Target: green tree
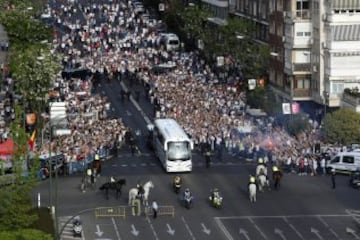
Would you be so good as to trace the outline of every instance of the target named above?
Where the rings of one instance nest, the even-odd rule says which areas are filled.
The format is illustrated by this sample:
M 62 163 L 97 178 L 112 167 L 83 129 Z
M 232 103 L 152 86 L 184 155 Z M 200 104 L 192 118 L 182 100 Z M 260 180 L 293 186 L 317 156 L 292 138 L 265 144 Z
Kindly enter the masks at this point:
M 44 101 L 51 85 L 57 75 L 61 71 L 60 56 L 50 52 L 49 46 L 45 44 L 44 46 L 34 45 L 31 46 L 16 55 L 12 55 L 10 66 L 13 76 L 16 80 L 15 82 L 16 90 L 23 98 L 24 100 L 32 110 L 39 114 L 44 110 Z
M 3 186 L 0 192 L 0 231 L 6 231 L 20 229 L 29 227 L 33 222 L 37 220 L 37 215 L 31 213 L 32 208 L 32 204 L 30 196 L 30 193 L 37 181 L 37 171 L 39 168 L 39 160 L 34 160 L 29 165 L 28 152 L 28 143 L 29 135 L 27 134 L 22 126 L 22 115 L 23 109 L 16 105 L 16 118 L 10 125 L 10 137 L 14 143 L 14 151 L 11 158 L 13 175 L 15 180 L 12 184 Z
M 5 28 L 13 46 L 18 44 L 23 47 L 28 45 L 35 44 L 43 40 L 49 40 L 52 36 L 52 29 L 47 26 L 34 16 L 40 11 L 38 4 L 34 5 L 29 1 L 21 0 L 0 0 L 0 22 Z M 13 7 L 9 9 L 5 8 L 9 5 L 12 5 Z
M 182 31 L 188 33 L 188 37 L 189 37 L 194 40 L 204 40 L 206 37 L 206 33 L 205 24 L 207 20 L 211 15 L 210 11 L 207 7 L 199 5 L 194 5 L 196 6 L 191 6 L 185 7 L 183 11 L 180 14 L 183 24 L 181 28 Z
M 326 141 L 333 143 L 350 144 L 356 142 L 360 142 L 360 113 L 355 113 L 357 112 L 347 109 L 340 109 L 340 110 L 327 114 L 324 120 L 323 131 L 324 136 Z
M 11 231 L 0 231 L 0 239 L 5 240 L 12 240 L 16 239 L 23 240 L 51 240 L 53 239 L 51 235 L 49 234 L 45 234 L 44 232 L 34 229 L 19 229 L 21 230 Z

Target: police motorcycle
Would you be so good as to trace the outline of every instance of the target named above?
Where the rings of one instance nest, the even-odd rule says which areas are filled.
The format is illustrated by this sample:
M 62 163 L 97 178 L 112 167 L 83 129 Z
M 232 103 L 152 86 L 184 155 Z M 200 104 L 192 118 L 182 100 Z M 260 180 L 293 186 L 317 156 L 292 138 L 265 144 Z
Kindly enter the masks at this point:
M 193 196 L 188 187 L 184 192 L 183 195 L 183 201 L 185 208 L 190 209 L 191 206 L 193 202 L 194 197 Z
M 75 218 L 73 222 L 73 237 L 80 237 L 81 239 L 82 235 L 82 230 L 83 230 L 81 222 L 79 218 Z
M 222 207 L 222 202 L 223 198 L 220 194 L 218 189 L 216 188 L 211 191 L 211 195 L 209 197 L 210 202 L 212 206 L 218 209 Z
M 180 192 L 182 180 L 180 176 L 175 176 L 173 180 L 173 189 L 176 194 L 178 194 Z
M 349 186 L 356 189 L 360 189 L 360 169 L 356 169 L 358 170 L 350 174 Z

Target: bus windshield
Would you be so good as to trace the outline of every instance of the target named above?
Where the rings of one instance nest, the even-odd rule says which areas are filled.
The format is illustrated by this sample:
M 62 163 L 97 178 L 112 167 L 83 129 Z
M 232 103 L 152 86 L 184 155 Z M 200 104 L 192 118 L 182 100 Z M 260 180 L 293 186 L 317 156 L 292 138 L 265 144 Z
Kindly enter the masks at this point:
M 189 160 L 191 156 L 190 143 L 188 142 L 182 141 L 184 142 L 168 142 L 168 160 Z

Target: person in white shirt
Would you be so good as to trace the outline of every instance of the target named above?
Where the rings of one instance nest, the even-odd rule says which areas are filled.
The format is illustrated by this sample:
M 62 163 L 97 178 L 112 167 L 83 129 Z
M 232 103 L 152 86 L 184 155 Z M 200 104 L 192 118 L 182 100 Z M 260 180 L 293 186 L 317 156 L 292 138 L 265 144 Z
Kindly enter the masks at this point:
M 157 218 L 158 206 L 157 202 L 154 200 L 152 203 L 153 217 L 153 218 Z

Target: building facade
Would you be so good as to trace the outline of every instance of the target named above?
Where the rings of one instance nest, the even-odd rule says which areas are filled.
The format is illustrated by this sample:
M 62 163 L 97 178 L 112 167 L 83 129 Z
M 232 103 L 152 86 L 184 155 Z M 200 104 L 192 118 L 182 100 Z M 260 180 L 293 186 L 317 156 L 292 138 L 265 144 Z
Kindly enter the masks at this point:
M 360 88 L 360 0 L 229 0 L 229 13 L 235 16 L 252 21 L 256 24 L 255 38 L 262 43 L 268 44 L 272 50 L 269 74 L 269 81 L 276 94 L 284 100 L 296 101 L 300 103 L 311 102 L 332 107 L 340 107 L 344 88 Z

